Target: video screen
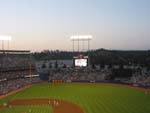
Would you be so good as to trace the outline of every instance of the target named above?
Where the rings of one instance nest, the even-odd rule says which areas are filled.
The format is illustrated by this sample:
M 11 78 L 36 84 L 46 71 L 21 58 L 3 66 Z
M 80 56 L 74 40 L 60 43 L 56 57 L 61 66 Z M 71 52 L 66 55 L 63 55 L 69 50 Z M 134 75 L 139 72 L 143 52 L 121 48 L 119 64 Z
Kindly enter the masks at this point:
M 86 67 L 87 65 L 87 59 L 75 59 L 75 66 L 80 67 Z

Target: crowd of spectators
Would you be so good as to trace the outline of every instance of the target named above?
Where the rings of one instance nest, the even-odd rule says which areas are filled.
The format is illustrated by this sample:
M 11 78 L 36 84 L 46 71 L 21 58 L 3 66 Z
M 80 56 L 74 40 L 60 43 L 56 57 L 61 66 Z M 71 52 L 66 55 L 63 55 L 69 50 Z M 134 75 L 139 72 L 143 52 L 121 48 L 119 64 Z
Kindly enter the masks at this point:
M 111 80 L 112 72 L 112 70 L 110 69 L 102 69 L 96 70 L 87 68 L 75 69 L 75 70 L 71 68 L 64 68 L 66 69 L 49 70 L 49 81 L 56 80 L 62 80 L 66 82 L 70 80 L 71 81 L 87 80 L 90 81 L 100 81 Z M 24 86 L 26 86 L 35 83 L 42 82 L 42 80 L 40 80 L 39 76 L 34 77 L 26 76 L 29 75 L 29 70 L 27 71 L 19 71 L 7 72 L 3 73 L 0 77 L 0 80 L 3 80 L 1 79 L 6 78 L 5 81 L 0 81 L 0 91 L 0 95 L 5 94 L 11 91 L 15 90 Z M 142 70 L 135 70 L 132 76 L 127 78 L 120 78 L 120 81 L 123 82 L 131 83 L 139 85 L 150 85 L 150 71 L 145 70 L 141 69 Z M 37 74 L 36 71 L 31 74 L 34 74 L 32 75 Z
M 12 56 L 10 57 L 3 57 L 3 61 L 2 63 L 0 59 L 0 69 L 2 65 L 4 69 L 7 68 L 8 70 L 0 71 L 0 95 L 5 94 L 22 87 L 35 83 L 42 82 L 42 81 L 39 76 L 29 76 L 32 75 L 38 75 L 37 71 L 34 69 L 29 68 L 29 67 L 30 64 L 34 64 L 32 60 L 27 57 L 18 57 Z M 72 67 L 68 67 L 63 65 L 59 67 L 56 70 L 55 65 L 53 69 L 50 64 L 49 62 L 46 67 L 45 65 L 44 65 L 36 67 L 39 72 L 44 71 L 42 72 L 48 71 L 49 75 L 49 81 L 56 80 L 61 80 L 66 82 L 71 81 L 98 81 L 113 80 L 117 80 L 118 78 L 112 79 L 112 77 L 113 73 L 112 68 L 108 68 L 106 65 L 105 68 L 101 68 L 96 66 L 94 69 L 90 67 L 83 67 L 85 68 L 79 67 L 75 69 Z M 131 83 L 139 85 L 150 85 L 150 71 L 146 70 L 143 68 L 139 69 L 141 70 L 134 70 L 131 77 L 119 78 L 120 81 L 123 82 Z M 14 69 L 17 67 L 25 67 L 27 66 L 28 68 L 22 69 Z
M 61 80 L 65 81 L 70 80 L 104 80 L 109 79 L 109 76 L 110 78 L 112 72 L 110 71 L 112 70 L 106 70 L 104 69 L 99 71 L 87 69 L 89 70 L 86 69 L 84 70 L 85 69 L 79 70 L 81 69 L 77 70 L 61 69 L 62 70 L 57 71 L 59 70 L 55 71 L 50 71 L 49 74 L 49 80 Z
M 10 79 L 22 77 L 26 76 L 32 74 L 30 75 L 34 75 L 38 73 L 34 70 L 31 70 L 31 72 L 28 68 L 28 70 L 18 70 L 8 71 L 0 72 L 0 80 L 3 79 Z
M 34 61 L 30 56 L 30 54 L 19 54 L 11 53 L 9 54 L 0 54 L 0 95 L 5 94 L 22 87 L 35 83 L 41 82 L 41 81 L 35 68 L 33 68 L 34 66 Z
M 60 69 L 56 71 L 56 70 L 54 71 L 50 71 L 49 74 L 49 81 L 55 80 L 72 81 L 87 81 L 85 80 L 92 81 L 106 81 L 106 80 L 119 82 L 120 81 L 121 83 L 125 83 L 141 85 L 150 85 L 150 71 L 146 70 L 143 68 L 142 67 L 140 71 L 138 70 L 133 70 L 133 72 L 131 76 L 129 77 L 116 77 L 112 79 L 112 73 L 113 73 L 111 69 L 98 69 L 100 70 L 86 69 L 86 68 L 83 70 L 79 69 L 79 70 Z
M 145 85 L 150 85 L 150 71 L 148 71 L 144 69 L 140 70 L 134 72 L 132 78 L 131 76 L 130 82 L 136 85 L 136 84 Z
M 38 77 L 34 77 L 28 78 L 30 77 L 27 78 L 23 77 L 25 78 L 20 78 L 8 81 L 0 82 L 0 95 L 6 94 L 14 90 L 16 90 L 22 87 L 35 83 L 41 82 L 40 78 Z
M 2 57 L 1 55 L 0 64 L 0 68 L 8 68 L 6 69 L 13 68 L 22 68 L 32 66 L 34 65 L 34 60 L 28 55 L 11 55 L 7 54 L 9 55 L 6 54 L 6 55 Z
M 0 72 L 0 95 L 8 93 L 11 91 L 15 90 L 22 87 L 35 83 L 41 82 L 41 81 L 38 75 L 37 74 L 36 70 L 14 70 L 12 71 Z

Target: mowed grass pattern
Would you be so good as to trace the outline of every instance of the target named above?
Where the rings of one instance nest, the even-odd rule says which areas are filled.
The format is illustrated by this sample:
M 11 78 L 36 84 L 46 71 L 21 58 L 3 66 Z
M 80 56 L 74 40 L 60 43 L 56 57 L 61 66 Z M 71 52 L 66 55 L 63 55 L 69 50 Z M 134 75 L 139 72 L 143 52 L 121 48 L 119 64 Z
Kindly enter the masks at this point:
M 52 84 L 44 83 L 46 84 L 41 84 L 35 85 L 27 89 L 10 96 L 6 98 L 0 100 L 0 104 L 2 104 L 5 102 L 17 99 L 44 98 L 49 98 L 65 100 L 73 102 L 79 104 L 85 111 L 85 113 L 150 113 L 150 93 L 145 93 L 144 91 L 134 90 L 136 89 L 131 89 L 125 86 L 116 86 L 108 84 Z M 36 113 L 49 113 L 51 112 L 44 111 L 45 109 L 45 108 L 39 107 L 40 110 L 37 109 Z M 1 110 L 0 113 L 10 113 L 8 112 L 2 112 L 6 110 L 5 108 L 5 110 Z M 19 112 L 15 112 L 12 108 L 11 113 L 21 113 Z M 21 109 L 23 108 L 17 107 L 15 108 Z M 42 112 L 41 112 L 41 108 L 43 110 Z M 48 110 L 51 111 L 53 110 Z

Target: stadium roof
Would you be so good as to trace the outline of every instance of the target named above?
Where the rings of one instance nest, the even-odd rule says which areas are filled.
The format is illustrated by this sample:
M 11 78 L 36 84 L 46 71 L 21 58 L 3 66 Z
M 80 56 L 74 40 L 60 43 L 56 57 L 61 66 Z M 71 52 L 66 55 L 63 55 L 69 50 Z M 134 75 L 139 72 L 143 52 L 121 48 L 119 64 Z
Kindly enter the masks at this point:
M 30 50 L 0 50 L 0 53 L 4 53 L 15 54 L 30 54 Z

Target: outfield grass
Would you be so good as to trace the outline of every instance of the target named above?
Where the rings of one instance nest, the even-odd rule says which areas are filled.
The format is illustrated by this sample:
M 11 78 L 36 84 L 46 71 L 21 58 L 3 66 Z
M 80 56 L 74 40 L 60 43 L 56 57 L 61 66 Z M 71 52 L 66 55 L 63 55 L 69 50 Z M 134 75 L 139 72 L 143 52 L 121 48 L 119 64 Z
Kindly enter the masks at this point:
M 87 113 L 150 113 L 150 93 L 147 94 L 146 95 L 144 91 L 141 91 L 133 89 L 128 88 L 124 86 L 117 86 L 106 84 L 54 84 L 39 84 L 31 87 L 8 97 L 0 100 L 0 104 L 2 104 L 5 102 L 17 99 L 46 98 L 50 98 L 66 100 L 79 104 L 85 111 Z M 35 109 L 37 109 L 36 113 L 48 113 L 47 110 L 45 112 L 45 108 L 35 106 Z M 11 113 L 19 113 L 21 112 L 15 110 L 19 109 L 29 109 L 27 108 L 19 107 L 15 107 L 11 109 Z M 0 109 L 0 113 L 8 113 L 6 109 L 2 109 L 1 111 Z M 51 111 L 51 107 L 50 110 L 48 111 Z M 44 109 L 43 110 L 43 111 L 40 110 Z
M 48 113 L 52 112 L 52 107 L 51 107 L 47 105 L 37 105 L 35 106 L 16 106 L 12 107 L 14 106 L 11 107 L 6 109 L 7 108 L 4 108 L 0 109 L 0 113 Z

